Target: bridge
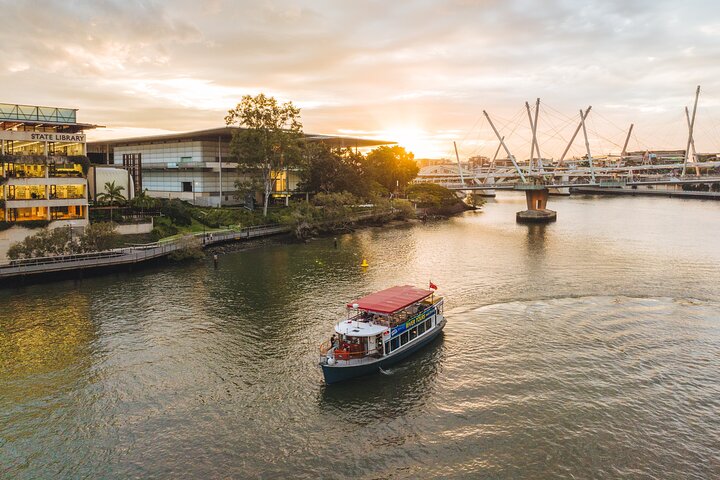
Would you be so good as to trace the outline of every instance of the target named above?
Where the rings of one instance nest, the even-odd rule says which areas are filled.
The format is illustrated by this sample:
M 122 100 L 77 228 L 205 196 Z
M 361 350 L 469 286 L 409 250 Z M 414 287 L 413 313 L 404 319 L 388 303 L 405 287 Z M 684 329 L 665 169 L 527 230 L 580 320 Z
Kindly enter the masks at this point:
M 712 171 L 720 168 L 720 161 L 707 161 L 705 162 L 687 162 L 686 167 L 696 171 L 694 175 L 682 175 L 680 171 L 684 165 L 679 163 L 650 165 L 620 165 L 591 167 L 550 165 L 541 169 L 531 169 L 523 165 L 513 168 L 502 166 L 481 167 L 473 170 L 452 165 L 441 165 L 422 168 L 414 183 L 434 183 L 456 191 L 511 190 L 519 184 L 526 183 L 537 184 L 541 183 L 548 188 L 558 189 L 585 186 L 605 188 L 615 188 L 627 186 L 702 184 L 720 183 L 720 175 Z M 705 174 L 700 173 L 705 169 Z

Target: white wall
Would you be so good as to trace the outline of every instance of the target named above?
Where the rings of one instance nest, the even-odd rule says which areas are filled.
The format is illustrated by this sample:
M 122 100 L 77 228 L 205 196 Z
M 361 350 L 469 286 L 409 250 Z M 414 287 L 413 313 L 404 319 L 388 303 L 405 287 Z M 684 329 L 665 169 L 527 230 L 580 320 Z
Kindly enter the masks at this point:
M 115 182 L 115 186 L 121 186 L 125 189 L 121 192 L 128 201 L 134 197 L 134 186 L 133 181 L 127 170 L 121 168 L 92 166 L 88 173 L 88 182 L 90 189 L 89 196 L 95 199 L 97 194 L 105 192 L 105 184 L 109 182 Z
M 122 158 L 123 154 L 134 154 L 141 153 L 143 165 L 155 165 L 171 163 L 181 163 L 185 164 L 203 162 L 216 162 L 218 155 L 218 142 L 198 141 L 185 141 L 183 142 L 148 144 L 140 144 L 132 146 L 121 146 L 115 147 L 113 159 L 115 165 L 122 165 Z M 220 144 L 220 150 L 224 161 L 230 159 L 229 144 L 225 142 Z

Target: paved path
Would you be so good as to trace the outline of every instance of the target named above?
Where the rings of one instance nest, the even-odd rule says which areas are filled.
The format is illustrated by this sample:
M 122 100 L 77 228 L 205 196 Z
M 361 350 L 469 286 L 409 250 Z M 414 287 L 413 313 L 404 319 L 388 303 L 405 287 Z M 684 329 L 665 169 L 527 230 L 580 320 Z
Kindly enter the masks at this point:
M 187 246 L 188 240 L 197 239 L 203 248 L 213 245 L 227 242 L 262 237 L 290 232 L 291 227 L 283 225 L 267 225 L 261 226 L 247 227 L 239 230 L 204 233 L 189 235 L 173 241 L 117 249 L 101 252 L 37 258 L 10 261 L 6 263 L 0 264 L 0 281 L 6 281 L 17 277 L 65 271 L 71 271 L 130 264 L 135 264 L 166 256 Z

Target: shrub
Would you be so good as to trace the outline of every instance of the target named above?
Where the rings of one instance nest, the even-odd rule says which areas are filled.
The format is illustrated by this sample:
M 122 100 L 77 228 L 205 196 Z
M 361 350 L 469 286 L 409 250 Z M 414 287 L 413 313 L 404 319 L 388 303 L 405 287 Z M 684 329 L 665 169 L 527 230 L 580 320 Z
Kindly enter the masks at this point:
M 80 238 L 80 247 L 82 251 L 87 252 L 110 250 L 117 242 L 119 234 L 115 232 L 115 225 L 108 222 L 90 224 L 85 228 L 83 234 Z
M 169 218 L 165 217 L 159 217 L 155 219 L 154 227 L 150 234 L 153 241 L 157 241 L 163 238 L 169 237 L 174 235 L 178 233 L 178 229 L 174 226 Z
M 191 216 L 192 207 L 186 202 L 176 199 L 164 200 L 161 203 L 160 210 L 162 214 L 168 217 L 177 225 L 184 226 L 188 226 L 192 224 L 192 214 Z
M 70 228 L 59 228 L 51 229 L 45 228 L 33 235 L 27 237 L 22 241 L 14 243 L 8 250 L 7 257 L 13 260 L 18 259 L 70 254 L 80 252 L 80 247 L 76 242 L 72 241 L 72 234 Z
M 397 218 L 400 219 L 415 218 L 415 210 L 412 204 L 409 200 L 401 199 L 396 199 L 393 203 L 393 208 L 395 209 Z
M 428 208 L 437 208 L 451 206 L 456 204 L 460 201 L 453 191 L 441 186 L 427 183 L 429 184 L 414 184 L 407 188 L 407 197 L 411 202 L 416 203 L 419 207 Z

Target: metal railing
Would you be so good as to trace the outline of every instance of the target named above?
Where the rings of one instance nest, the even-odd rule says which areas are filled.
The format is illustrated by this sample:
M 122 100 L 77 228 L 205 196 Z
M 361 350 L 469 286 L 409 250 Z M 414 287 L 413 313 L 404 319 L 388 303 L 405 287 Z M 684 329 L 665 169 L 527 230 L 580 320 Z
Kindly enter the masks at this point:
M 282 225 L 260 225 L 262 226 L 245 227 L 238 230 L 203 232 L 187 235 L 172 241 L 147 244 L 115 249 L 106 251 L 42 257 L 13 260 L 0 265 L 0 279 L 27 274 L 32 274 L 127 264 L 132 263 L 137 263 L 165 256 L 175 251 L 187 247 L 187 238 L 196 238 L 202 240 L 202 247 L 224 242 L 272 235 L 289 231 L 289 227 Z

